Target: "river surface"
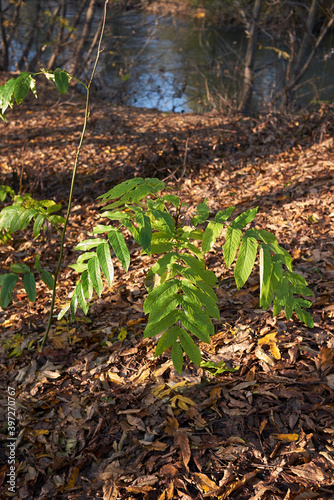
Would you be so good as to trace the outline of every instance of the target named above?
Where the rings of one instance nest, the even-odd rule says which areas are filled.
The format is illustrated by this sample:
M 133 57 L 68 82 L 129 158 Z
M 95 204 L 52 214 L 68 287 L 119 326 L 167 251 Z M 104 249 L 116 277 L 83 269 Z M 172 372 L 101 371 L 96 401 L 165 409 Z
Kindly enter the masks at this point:
M 98 70 L 96 82 L 102 93 L 111 101 L 146 108 L 156 108 L 163 111 L 188 112 L 204 112 L 215 108 L 235 106 L 241 96 L 243 63 L 247 41 L 245 34 L 242 30 L 212 27 L 206 24 L 205 19 L 192 19 L 180 16 L 159 16 L 144 12 L 128 11 L 116 15 L 109 12 L 103 44 L 104 48 Z M 284 73 L 287 63 L 283 52 L 288 50 L 280 42 L 263 36 L 259 40 L 259 47 L 256 53 L 255 72 L 255 88 L 252 105 L 255 111 L 265 110 L 267 105 L 272 103 L 273 92 L 282 89 Z M 300 87 L 297 104 L 302 107 L 315 100 L 334 101 L 334 44 L 333 35 L 329 35 L 319 48 L 312 64 L 304 79 L 308 84 Z M 93 29 L 97 28 L 103 9 L 97 9 Z M 75 3 L 70 4 L 73 16 L 76 10 Z

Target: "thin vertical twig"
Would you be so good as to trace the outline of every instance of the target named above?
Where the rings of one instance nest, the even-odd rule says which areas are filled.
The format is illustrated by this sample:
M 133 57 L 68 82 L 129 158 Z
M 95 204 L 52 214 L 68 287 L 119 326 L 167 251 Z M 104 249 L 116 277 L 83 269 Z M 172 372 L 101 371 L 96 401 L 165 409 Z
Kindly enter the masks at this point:
M 107 11 L 107 5 L 110 0 L 105 0 L 103 16 L 103 22 L 95 61 L 89 82 L 87 86 L 85 113 L 84 122 L 80 139 L 77 149 L 73 170 L 67 210 L 61 237 L 60 249 L 60 253 L 56 270 L 54 276 L 54 280 L 50 310 L 46 331 L 41 342 L 41 348 L 43 348 L 46 342 L 52 323 L 52 321 L 57 287 L 57 280 L 61 267 L 63 258 L 65 237 L 71 209 L 75 182 L 78 164 L 89 116 L 89 111 L 90 91 L 91 87 L 97 67 L 101 52 L 101 46 L 105 27 Z

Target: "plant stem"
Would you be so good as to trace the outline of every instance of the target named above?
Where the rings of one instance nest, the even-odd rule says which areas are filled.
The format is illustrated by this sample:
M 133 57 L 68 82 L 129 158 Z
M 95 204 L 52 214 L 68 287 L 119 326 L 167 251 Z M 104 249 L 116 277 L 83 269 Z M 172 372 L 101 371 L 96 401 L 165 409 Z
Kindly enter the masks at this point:
M 90 113 L 89 109 L 90 91 L 93 80 L 101 52 L 102 52 L 101 47 L 105 26 L 107 10 L 107 5 L 109 0 L 105 0 L 103 16 L 103 23 L 100 36 L 97 53 L 91 76 L 87 86 L 85 114 L 84 118 L 84 122 L 80 139 L 77 149 L 73 170 L 73 171 L 66 216 L 61 236 L 60 251 L 57 267 L 54 276 L 54 280 L 51 303 L 47 327 L 41 343 L 41 348 L 42 350 L 47 340 L 52 323 L 53 314 L 57 288 L 57 280 L 61 268 L 63 257 L 66 232 L 72 205 L 73 193 L 75 183 L 78 164 L 79 159 Z

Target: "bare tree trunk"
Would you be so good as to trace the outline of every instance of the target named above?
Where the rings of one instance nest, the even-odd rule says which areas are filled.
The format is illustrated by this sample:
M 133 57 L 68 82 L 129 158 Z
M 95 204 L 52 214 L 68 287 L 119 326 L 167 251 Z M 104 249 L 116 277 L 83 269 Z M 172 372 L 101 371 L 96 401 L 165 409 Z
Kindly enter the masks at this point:
M 306 24 L 306 30 L 299 50 L 297 56 L 295 65 L 292 68 L 291 75 L 288 77 L 283 90 L 276 96 L 276 100 L 281 99 L 281 108 L 286 109 L 292 101 L 295 92 L 300 81 L 308 69 L 315 55 L 316 51 L 326 34 L 333 25 L 334 23 L 334 17 L 332 16 L 329 20 L 326 25 L 323 25 L 319 35 L 318 36 L 312 49 L 311 48 L 311 42 L 318 6 L 318 0 L 312 0 L 312 3 L 309 12 Z
M 17 65 L 20 70 L 27 69 L 29 68 L 28 59 L 29 54 L 33 45 L 33 43 L 36 38 L 36 33 L 38 26 L 38 19 L 40 11 L 40 0 L 36 0 L 35 7 L 35 14 L 31 29 L 26 46 Z
M 94 14 L 96 4 L 96 0 L 90 0 L 90 2 L 86 13 L 86 17 L 85 22 L 80 38 L 77 48 L 75 52 L 74 59 L 71 68 L 70 72 L 73 76 L 76 72 L 78 67 L 84 51 L 84 47 L 87 40 L 90 32 Z
M 59 3 L 57 8 L 59 13 L 59 9 L 60 11 L 60 23 L 56 45 L 54 49 L 47 65 L 47 69 L 49 70 L 56 66 L 57 60 L 58 57 L 61 50 L 62 42 L 63 44 L 64 28 L 64 22 L 63 22 L 66 16 L 66 0 L 61 0 L 59 6 Z M 56 17 L 54 13 L 53 18 L 55 18 Z
M 254 66 L 255 54 L 257 46 L 257 41 L 259 29 L 258 24 L 263 3 L 263 0 L 255 0 L 251 21 L 246 25 L 249 36 L 245 60 L 245 64 L 243 84 L 243 91 L 242 100 L 239 106 L 239 110 L 243 113 L 248 113 L 250 107 L 253 90 L 254 78 Z
M 7 38 L 4 23 L 4 19 L 1 0 L 0 1 L 0 30 L 1 46 L 0 65 L 0 69 L 3 71 L 8 71 L 9 53 L 8 41 Z

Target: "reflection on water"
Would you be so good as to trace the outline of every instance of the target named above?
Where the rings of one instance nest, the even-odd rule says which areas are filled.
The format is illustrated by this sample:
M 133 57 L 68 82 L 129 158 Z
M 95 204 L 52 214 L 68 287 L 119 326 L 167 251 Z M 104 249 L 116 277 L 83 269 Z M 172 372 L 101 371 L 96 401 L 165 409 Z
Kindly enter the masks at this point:
M 243 61 L 247 41 L 242 31 L 204 26 L 202 21 L 189 20 L 183 17 L 157 17 L 148 13 L 128 12 L 109 19 L 105 39 L 106 49 L 102 72 L 105 83 L 112 95 L 124 102 L 138 107 L 155 108 L 165 111 L 191 111 L 202 112 L 222 103 L 232 103 L 241 90 Z M 255 73 L 255 90 L 253 98 L 253 107 L 258 108 L 270 103 L 274 92 L 282 88 L 284 72 L 287 61 L 282 57 L 278 57 L 276 47 L 287 50 L 279 46 L 279 42 L 263 38 L 259 40 L 259 49 L 256 54 Z M 316 98 L 334 100 L 334 89 L 331 76 L 334 72 L 334 56 L 328 57 L 331 51 L 332 39 L 328 38 L 319 50 L 304 80 L 313 80 L 300 89 L 298 105 L 303 106 L 312 100 L 316 89 Z
M 166 16 L 162 17 L 142 12 L 129 11 L 114 15 L 111 8 L 108 17 L 98 76 L 102 93 L 115 102 L 125 103 L 139 107 L 156 108 L 165 111 L 187 112 L 191 111 L 202 112 L 216 107 L 236 105 L 242 88 L 243 61 L 246 48 L 247 40 L 243 31 L 206 26 L 203 20 L 195 20 L 180 16 Z M 263 37 L 259 42 L 259 49 L 256 54 L 253 108 L 259 110 L 271 103 L 273 94 L 282 88 L 285 69 L 288 61 L 278 56 L 277 49 L 288 50 L 280 42 Z M 331 51 L 333 37 L 329 36 L 318 51 L 312 65 L 303 79 L 310 82 L 299 90 L 299 106 L 305 106 L 314 98 L 333 101 L 334 97 L 334 88 L 332 76 L 334 72 L 334 55 Z M 23 22 L 16 48 L 22 45 L 21 51 L 26 44 L 27 30 Z M 26 19 L 33 14 L 32 3 L 28 2 L 22 11 Z M 102 9 L 97 9 L 93 29 L 94 34 L 102 15 Z M 68 17 L 74 17 L 77 4 L 69 2 Z M 50 56 L 51 47 L 46 47 L 41 63 L 45 64 Z M 64 56 L 67 61 L 71 61 L 71 54 L 67 48 Z M 69 69 L 64 62 L 63 69 Z M 34 50 L 30 56 L 34 56 Z

